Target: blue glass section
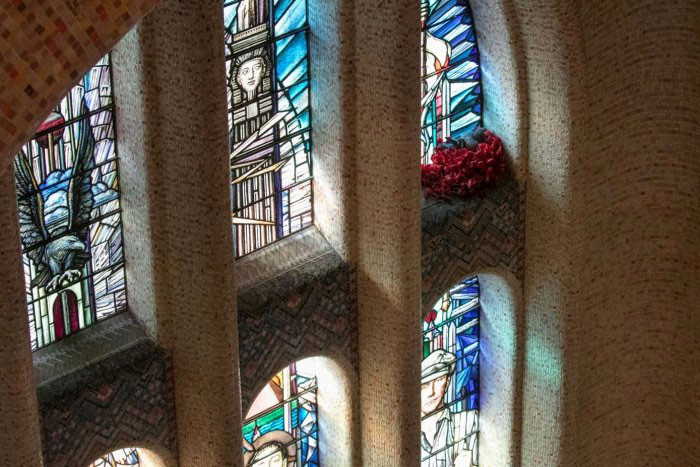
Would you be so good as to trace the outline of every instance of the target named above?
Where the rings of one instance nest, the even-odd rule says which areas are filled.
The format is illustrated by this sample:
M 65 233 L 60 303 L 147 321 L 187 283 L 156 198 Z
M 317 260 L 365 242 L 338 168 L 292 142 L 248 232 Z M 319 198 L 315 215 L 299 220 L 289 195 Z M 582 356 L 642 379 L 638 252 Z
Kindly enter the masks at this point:
M 313 224 L 313 214 L 310 181 L 311 177 L 309 83 L 307 0 L 226 0 L 224 4 L 225 37 L 227 54 L 227 64 L 230 142 L 232 154 L 231 178 L 236 182 L 231 185 L 236 256 L 242 256 Z
M 307 21 L 306 12 L 306 0 L 277 0 L 275 6 L 275 33 L 277 37 L 305 26 Z
M 479 321 L 480 307 L 478 278 L 471 277 L 452 287 L 428 312 L 423 323 L 423 360 L 421 366 L 421 407 L 422 413 L 421 428 L 424 440 L 421 444 L 422 466 L 447 465 L 477 465 L 477 440 L 479 400 Z M 436 435 L 435 427 L 449 432 L 440 436 Z
M 226 6 L 224 8 L 224 23 L 226 28 L 233 34 L 237 32 L 237 3 L 232 5 Z
M 285 82 L 294 70 L 298 70 L 297 73 L 305 73 L 307 66 L 306 61 L 307 47 L 305 33 L 301 32 L 281 40 L 277 42 L 276 50 L 277 58 L 277 72 L 278 80 Z M 292 83 L 284 83 L 288 85 Z
M 422 158 L 424 163 L 428 163 L 439 139 L 463 136 L 467 134 L 480 123 L 481 115 L 480 99 L 481 93 L 478 49 L 476 45 L 476 35 L 469 7 L 466 0 L 422 0 L 421 4 L 425 15 L 425 27 L 423 33 L 423 67 L 422 72 L 424 79 L 422 98 L 426 99 L 422 115 Z M 470 113 L 477 117 L 475 122 L 474 117 L 464 118 L 464 113 Z M 462 114 L 462 118 L 456 118 L 456 113 Z
M 278 105 L 279 111 L 291 111 L 283 118 L 287 125 L 287 130 L 291 133 L 308 128 L 310 124 L 309 107 L 309 83 L 306 33 L 303 31 L 276 42 Z

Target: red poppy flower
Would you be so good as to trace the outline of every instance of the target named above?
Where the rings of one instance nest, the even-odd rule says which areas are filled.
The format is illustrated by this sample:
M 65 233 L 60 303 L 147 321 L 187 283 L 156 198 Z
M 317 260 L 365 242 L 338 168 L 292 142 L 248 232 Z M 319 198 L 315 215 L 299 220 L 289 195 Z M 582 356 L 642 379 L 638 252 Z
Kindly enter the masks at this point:
M 421 177 L 426 196 L 442 198 L 455 197 L 466 197 L 479 192 L 497 183 L 505 174 L 506 164 L 502 141 L 490 131 L 484 131 L 485 139 L 473 149 L 465 147 L 459 147 L 460 141 L 449 140 L 445 145 L 440 142 L 431 158 L 432 164 L 422 164 L 421 169 Z

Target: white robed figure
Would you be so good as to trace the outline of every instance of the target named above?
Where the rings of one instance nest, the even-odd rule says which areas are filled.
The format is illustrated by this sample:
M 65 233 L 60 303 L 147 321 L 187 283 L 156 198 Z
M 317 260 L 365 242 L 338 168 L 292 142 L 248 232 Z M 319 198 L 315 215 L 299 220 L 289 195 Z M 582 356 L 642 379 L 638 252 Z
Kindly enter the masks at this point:
M 422 361 L 421 372 L 421 409 L 422 413 L 421 428 L 421 467 L 471 467 L 477 464 L 473 461 L 473 453 L 475 449 L 477 433 L 477 410 L 472 410 L 454 413 L 445 403 L 445 395 L 455 369 L 456 361 L 455 355 L 442 349 L 434 351 Z
M 437 123 L 426 127 L 426 122 L 432 103 L 437 104 L 436 97 L 440 98 L 440 106 L 435 105 L 437 111 L 435 117 L 436 121 L 449 115 L 450 84 L 446 77 L 446 73 L 449 66 L 452 51 L 449 43 L 430 34 L 427 29 L 427 24 L 430 8 L 428 0 L 421 0 L 422 38 L 422 76 L 424 80 L 422 85 L 421 114 L 423 162 L 430 163 L 429 159 L 435 148 L 436 141 L 432 138 L 433 128 Z M 450 135 L 449 121 L 447 117 L 441 124 L 441 135 L 443 139 Z

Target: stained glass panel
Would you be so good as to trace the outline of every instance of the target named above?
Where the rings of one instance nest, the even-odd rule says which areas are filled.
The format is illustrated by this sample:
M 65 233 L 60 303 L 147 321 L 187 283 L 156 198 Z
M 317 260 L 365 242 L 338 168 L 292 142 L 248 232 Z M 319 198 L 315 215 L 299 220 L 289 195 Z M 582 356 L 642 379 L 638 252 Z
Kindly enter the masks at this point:
M 137 467 L 141 465 L 140 463 L 138 451 L 136 448 L 124 448 L 103 456 L 88 466 L 89 467 L 110 467 L 133 466 Z
M 293 364 L 275 375 L 257 396 L 250 408 L 243 426 L 243 449 L 245 466 L 266 467 L 278 466 L 299 467 L 319 467 L 318 437 L 317 378 Z
M 457 138 L 469 135 L 481 122 L 481 79 L 476 35 L 468 0 L 421 0 L 422 38 L 421 71 L 422 79 L 421 125 L 422 159 L 423 164 L 431 163 L 430 159 L 438 141 L 448 137 Z
M 106 56 L 92 68 L 58 105 L 15 159 L 15 181 L 17 193 L 32 350 L 36 350 L 126 309 L 126 299 L 118 171 L 110 65 L 110 57 Z
M 479 353 L 479 284 L 475 276 L 452 287 L 434 306 L 428 313 L 423 323 L 423 358 L 421 368 L 421 467 L 445 466 L 469 467 L 478 465 Z
M 233 214 L 232 219 L 234 231 L 236 256 L 242 256 L 311 225 L 313 221 L 311 179 L 312 175 L 311 152 L 311 119 L 310 115 L 307 5 L 306 0 L 237 0 L 224 2 L 225 36 L 227 59 L 227 78 L 230 138 Z

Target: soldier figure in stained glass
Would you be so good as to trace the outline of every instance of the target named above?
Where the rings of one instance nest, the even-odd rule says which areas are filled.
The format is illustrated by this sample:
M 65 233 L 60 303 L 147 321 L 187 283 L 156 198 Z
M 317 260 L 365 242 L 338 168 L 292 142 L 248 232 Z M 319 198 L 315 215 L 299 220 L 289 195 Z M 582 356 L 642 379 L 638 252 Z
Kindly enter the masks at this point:
M 423 323 L 423 358 L 421 366 L 421 467 L 471 467 L 478 465 L 478 426 L 479 392 L 478 360 L 479 354 L 479 287 L 477 277 L 472 277 L 457 284 L 441 297 L 427 314 Z
M 452 412 L 445 404 L 446 393 L 455 370 L 456 358 L 454 354 L 441 350 L 436 350 L 422 361 L 421 374 L 421 410 L 422 414 L 421 429 L 421 449 L 422 467 L 469 467 L 473 466 L 470 440 L 470 428 L 475 424 L 475 411 Z
M 318 436 L 318 409 L 316 396 L 317 382 L 314 376 L 297 372 L 296 363 L 285 368 L 274 376 L 256 397 L 247 413 L 243 428 L 243 462 L 246 467 L 319 467 Z
M 273 197 L 278 176 L 275 170 L 274 126 L 264 125 L 270 121 L 276 109 L 272 89 L 273 64 L 269 41 L 270 33 L 267 0 L 243 0 L 237 7 L 237 31 L 233 36 L 230 46 L 232 57 L 230 62 L 228 83 L 230 88 L 232 117 L 230 142 L 232 151 L 232 194 L 233 204 L 244 208 L 234 215 L 234 223 L 238 224 L 234 231 L 236 235 L 254 238 L 260 245 L 272 241 L 276 238 L 277 211 Z

